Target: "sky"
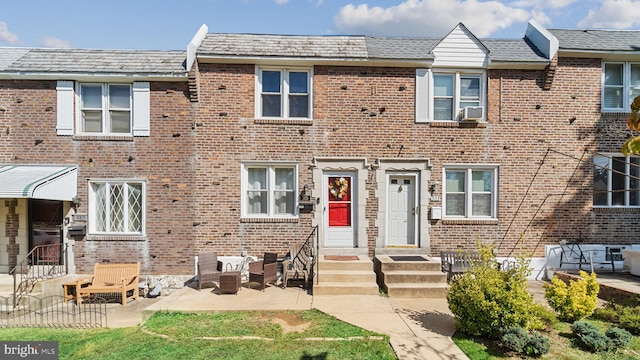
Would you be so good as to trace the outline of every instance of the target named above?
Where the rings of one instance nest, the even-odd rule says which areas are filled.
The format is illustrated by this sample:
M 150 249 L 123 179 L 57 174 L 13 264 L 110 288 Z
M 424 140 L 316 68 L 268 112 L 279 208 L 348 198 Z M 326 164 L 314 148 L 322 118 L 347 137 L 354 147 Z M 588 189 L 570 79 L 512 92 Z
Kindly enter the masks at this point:
M 207 25 L 209 33 L 293 34 L 302 35 L 359 35 L 429 37 L 443 37 L 459 23 L 463 23 L 478 38 L 523 38 L 528 21 L 532 19 L 548 29 L 640 29 L 640 0 L 386 0 L 346 1 L 332 0 L 33 0 L 3 1 L 0 7 L 0 47 L 35 47 L 60 48 L 185 50 L 188 43 L 203 24 Z

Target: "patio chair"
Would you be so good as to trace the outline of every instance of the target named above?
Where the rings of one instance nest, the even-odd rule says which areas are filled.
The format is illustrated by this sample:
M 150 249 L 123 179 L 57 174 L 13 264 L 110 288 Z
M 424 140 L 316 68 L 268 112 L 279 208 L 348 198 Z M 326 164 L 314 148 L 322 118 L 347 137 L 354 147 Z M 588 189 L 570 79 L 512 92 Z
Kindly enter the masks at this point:
M 290 259 L 283 261 L 283 286 L 286 288 L 288 284 L 288 280 L 295 279 L 304 279 L 304 286 L 307 287 L 312 265 L 312 259 L 302 244 L 291 244 L 290 251 Z
M 266 284 L 270 282 L 275 282 L 277 279 L 277 254 L 265 252 L 264 255 L 263 260 L 258 261 L 249 263 L 249 283 L 254 282 L 260 283 L 262 287 L 262 291 L 264 291 Z
M 210 283 L 219 282 L 220 276 L 222 272 L 222 262 L 217 260 L 217 252 L 202 252 L 204 253 L 199 253 L 198 258 L 197 268 L 198 276 L 197 274 L 198 281 L 197 279 L 198 290 L 201 290 L 202 283 Z

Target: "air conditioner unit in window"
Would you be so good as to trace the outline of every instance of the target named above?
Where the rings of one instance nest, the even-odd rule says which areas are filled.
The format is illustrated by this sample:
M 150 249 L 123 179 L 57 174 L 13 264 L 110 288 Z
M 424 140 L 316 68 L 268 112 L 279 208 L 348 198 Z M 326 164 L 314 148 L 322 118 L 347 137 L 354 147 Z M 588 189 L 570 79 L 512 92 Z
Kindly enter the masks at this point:
M 465 121 L 477 121 L 483 118 L 483 116 L 484 108 L 480 106 L 476 107 L 466 106 L 468 107 L 463 108 L 462 120 Z

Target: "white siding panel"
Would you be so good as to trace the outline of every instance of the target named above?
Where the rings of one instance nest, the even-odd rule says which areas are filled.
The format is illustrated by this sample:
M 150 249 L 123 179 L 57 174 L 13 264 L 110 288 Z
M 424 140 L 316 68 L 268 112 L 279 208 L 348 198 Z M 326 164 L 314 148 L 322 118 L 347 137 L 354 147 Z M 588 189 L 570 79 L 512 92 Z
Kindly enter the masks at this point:
M 74 127 L 73 129 L 74 111 L 74 96 L 73 81 L 58 81 L 56 86 L 57 94 L 57 124 L 56 129 L 57 135 L 61 135 L 68 136 L 73 135 Z
M 485 48 L 472 36 L 459 27 L 456 27 L 433 51 L 435 58 L 433 65 L 435 67 L 452 67 L 475 68 L 482 68 L 488 66 L 488 57 Z
M 133 136 L 150 136 L 150 86 L 149 82 L 134 82 L 133 87 Z

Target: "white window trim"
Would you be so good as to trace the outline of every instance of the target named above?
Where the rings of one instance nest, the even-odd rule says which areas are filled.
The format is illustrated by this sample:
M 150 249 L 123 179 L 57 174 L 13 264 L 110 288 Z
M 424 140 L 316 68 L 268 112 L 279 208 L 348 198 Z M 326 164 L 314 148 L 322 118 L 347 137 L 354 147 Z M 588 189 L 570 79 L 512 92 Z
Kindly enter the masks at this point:
M 99 136 L 109 136 L 114 135 L 116 136 L 131 135 L 133 131 L 133 86 L 129 83 L 123 83 L 109 82 L 105 83 L 97 82 L 78 82 L 76 85 L 76 99 L 77 97 L 76 105 L 77 110 L 76 123 L 76 133 L 80 135 Z M 128 85 L 129 87 L 130 100 L 129 115 L 129 123 L 130 131 L 127 133 L 111 133 L 108 131 L 109 123 L 108 119 L 109 113 L 108 102 L 109 86 L 112 85 Z M 102 122 L 103 132 L 85 132 L 84 128 L 82 112 L 82 100 L 81 87 L 84 85 L 102 86 L 102 105 L 101 109 L 102 113 Z
M 483 116 L 479 121 L 486 121 L 486 100 L 487 78 L 486 71 L 482 70 L 450 69 L 452 70 L 438 69 L 416 69 L 416 91 L 415 120 L 417 123 L 434 121 L 443 122 L 459 122 L 462 118 L 462 109 L 460 106 L 460 76 L 480 76 L 480 106 L 484 107 Z M 434 75 L 454 75 L 454 102 L 453 106 L 457 116 L 452 120 L 434 120 Z
M 617 112 L 630 113 L 631 95 L 631 87 L 630 83 L 631 71 L 631 65 L 640 65 L 640 62 L 609 61 L 609 62 L 602 62 L 601 81 L 601 112 Z M 607 64 L 623 64 L 623 93 L 627 95 L 622 97 L 622 108 L 605 108 L 605 68 Z
M 278 119 L 301 120 L 308 120 L 313 119 L 313 80 L 314 76 L 312 67 L 279 67 L 261 66 L 255 65 L 255 117 L 259 119 Z M 288 115 L 280 117 L 276 117 L 262 116 L 262 71 L 281 71 L 281 108 L 282 114 L 289 114 L 289 102 L 288 77 L 287 75 L 289 71 L 302 72 L 308 72 L 308 111 L 309 117 L 288 117 Z
M 442 173 L 442 195 L 443 219 L 469 219 L 492 220 L 498 219 L 498 184 L 499 166 L 490 164 L 466 165 L 468 164 L 452 164 L 450 165 L 444 165 Z M 472 216 L 471 206 L 472 186 L 471 177 L 472 171 L 485 170 L 491 171 L 493 175 L 492 179 L 492 183 L 491 216 Z M 448 170 L 457 171 L 466 171 L 465 192 L 465 216 L 456 216 L 446 215 L 447 194 L 446 187 L 446 173 Z
M 132 235 L 139 236 L 145 236 L 146 232 L 146 181 L 139 179 L 89 179 L 87 183 L 88 187 L 88 213 L 89 235 L 118 235 L 122 236 L 124 235 L 128 236 Z M 97 222 L 95 217 L 96 213 L 95 209 L 96 203 L 95 195 L 90 186 L 95 183 L 102 183 L 117 184 L 132 183 L 141 184 L 142 186 L 141 232 L 105 232 L 97 231 L 95 227 Z
M 284 162 L 243 162 L 241 165 L 241 215 L 245 218 L 298 218 L 299 212 L 299 200 L 298 196 L 299 192 L 299 181 L 298 177 L 299 171 L 298 163 Z M 293 176 L 294 182 L 293 190 L 294 200 L 294 214 L 274 214 L 273 205 L 273 194 L 274 190 L 272 186 L 272 182 L 274 173 L 272 169 L 276 168 L 293 168 L 294 172 Z M 268 194 L 267 203 L 268 209 L 267 214 L 260 214 L 248 213 L 247 205 L 248 179 L 248 173 L 247 169 L 252 167 L 256 168 L 267 168 L 267 190 Z
M 594 156 L 598 156 L 608 158 L 608 163 L 607 167 L 610 173 L 607 177 L 607 205 L 592 204 L 594 208 L 640 208 L 640 205 L 616 205 L 612 204 L 612 185 L 613 178 L 611 174 L 612 157 L 624 157 L 627 159 L 635 156 L 625 156 L 621 153 L 598 153 Z M 626 190 L 630 189 L 630 177 L 631 163 L 625 160 L 625 190 Z M 625 191 L 625 195 L 624 200 L 625 204 L 629 204 L 630 198 L 629 200 L 630 191 Z M 594 171 L 595 169 L 595 158 L 594 160 Z M 592 183 L 592 190 L 594 190 Z

